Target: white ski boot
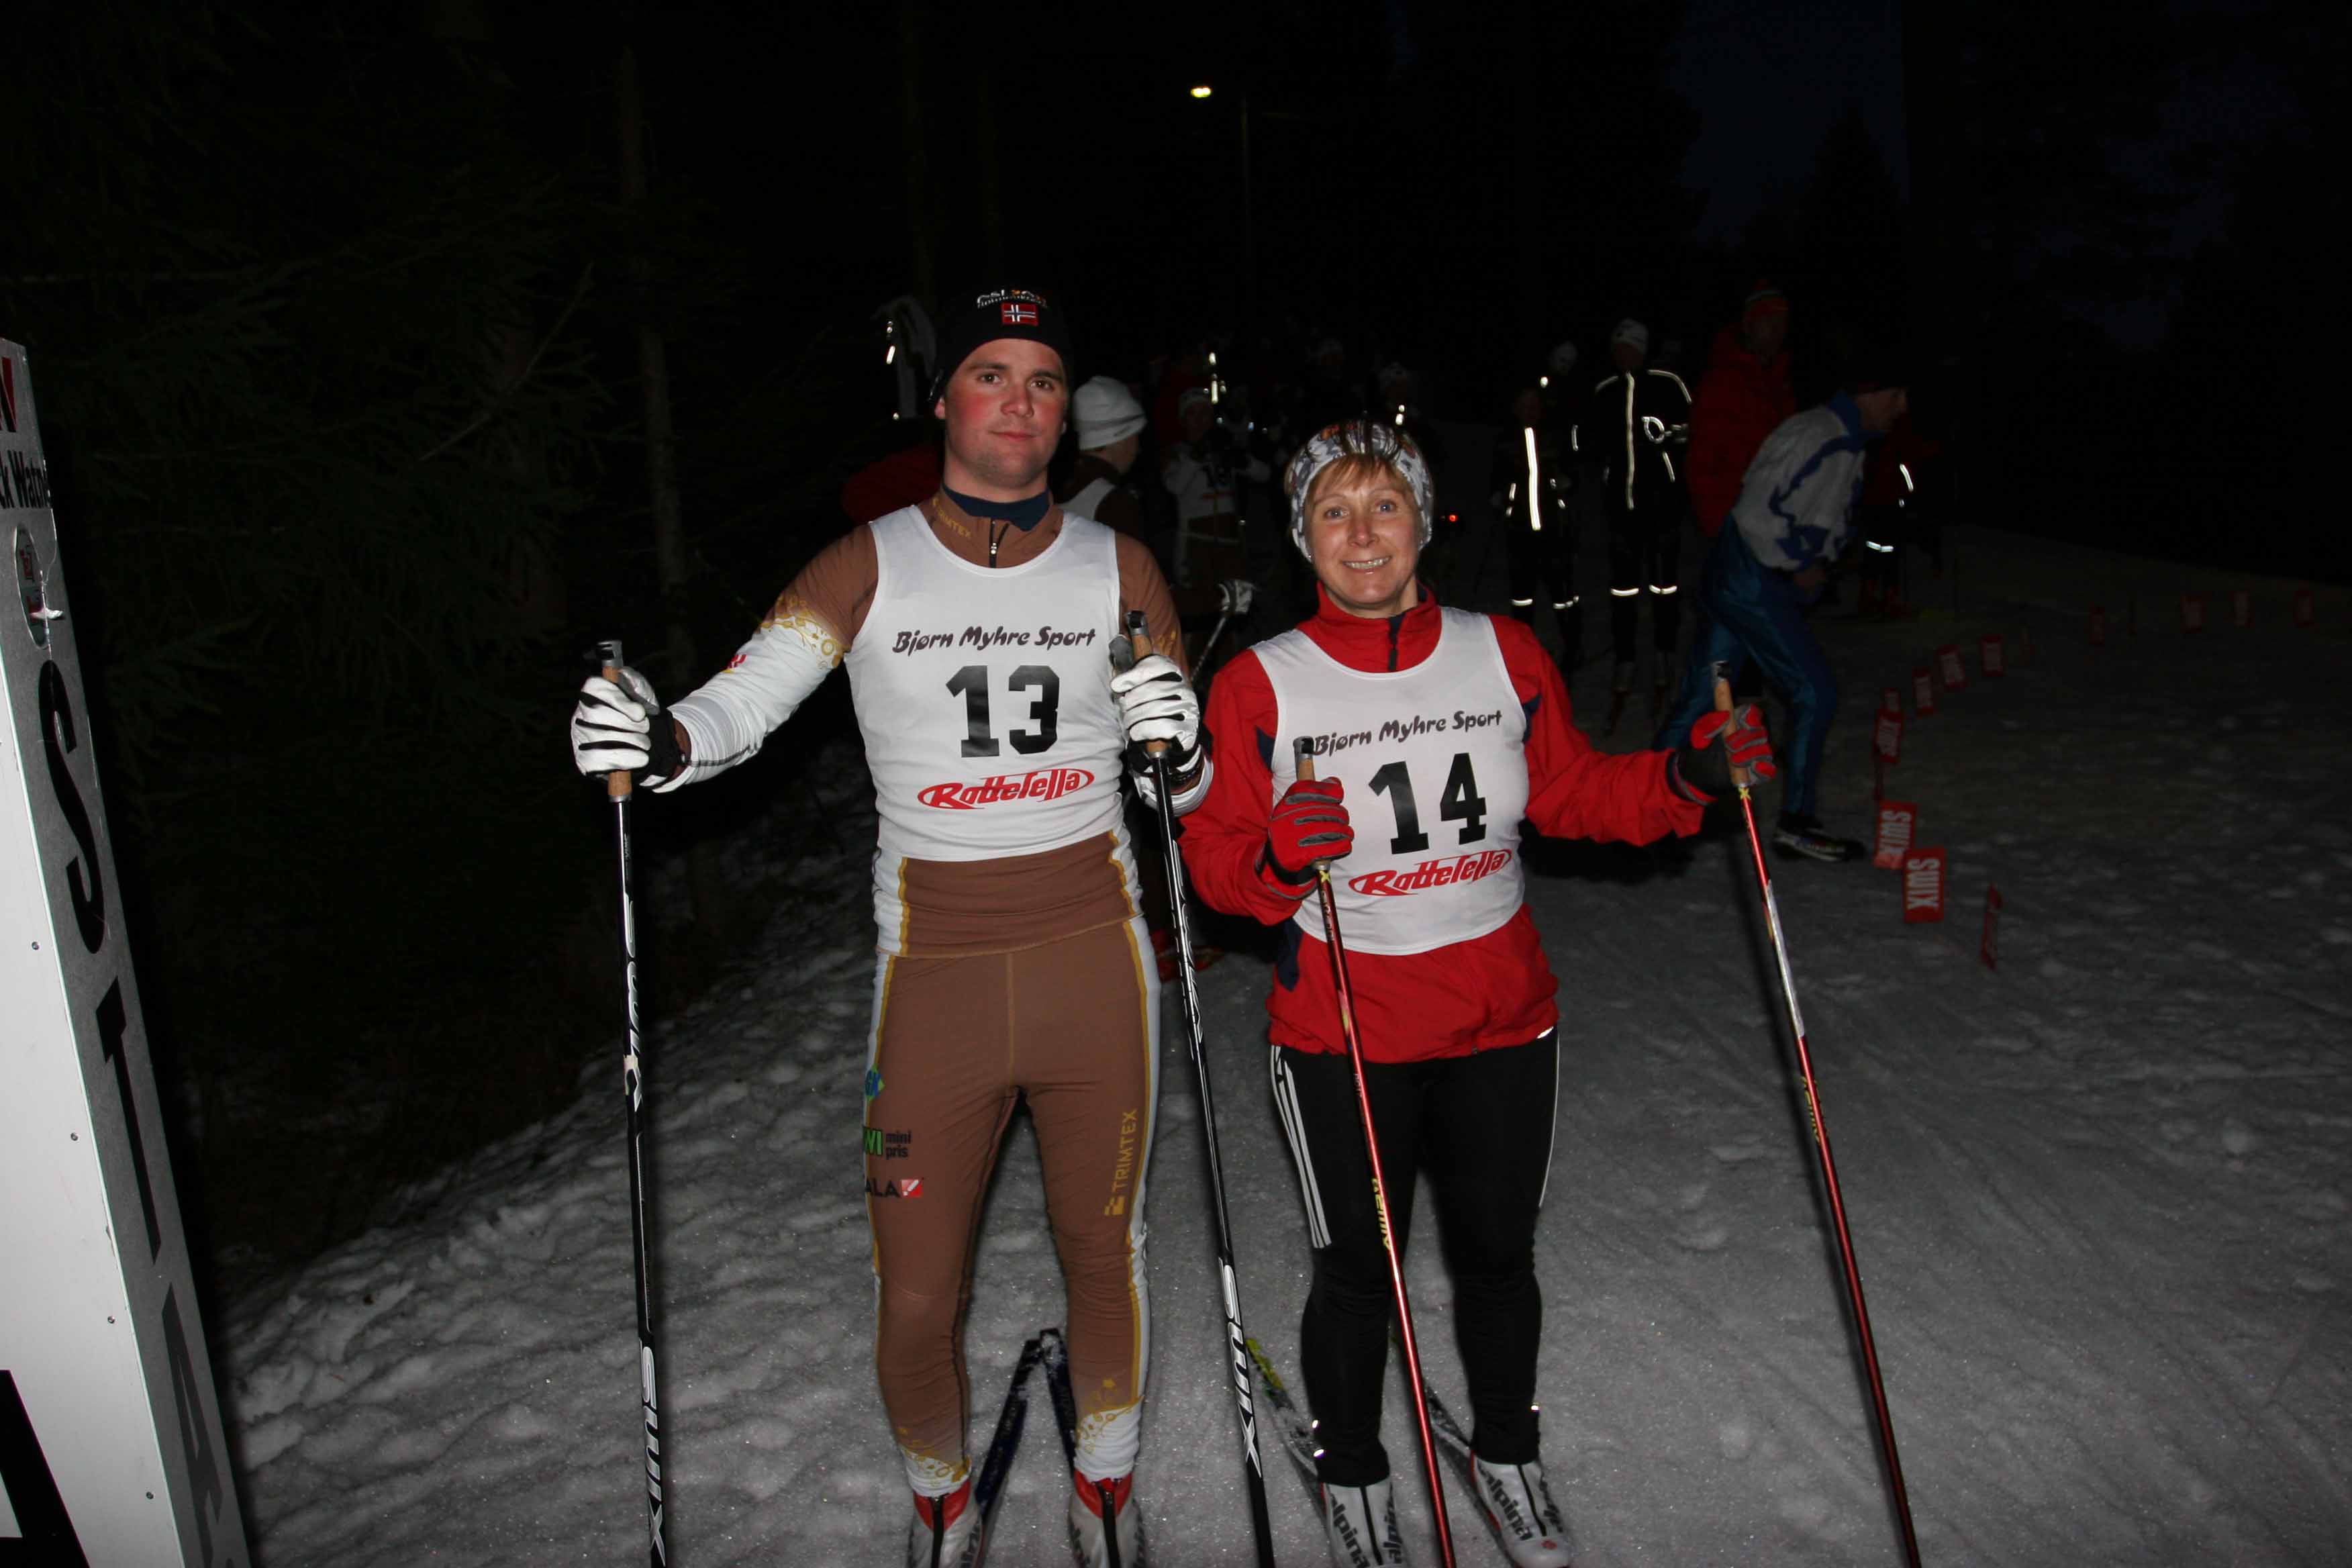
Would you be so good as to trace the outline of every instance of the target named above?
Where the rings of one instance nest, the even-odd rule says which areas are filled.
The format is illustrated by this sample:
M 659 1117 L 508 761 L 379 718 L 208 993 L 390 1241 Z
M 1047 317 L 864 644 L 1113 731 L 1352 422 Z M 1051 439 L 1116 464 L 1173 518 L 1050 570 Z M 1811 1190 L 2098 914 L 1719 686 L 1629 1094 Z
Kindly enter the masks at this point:
M 1068 1506 L 1069 1539 L 1074 1557 L 1080 1568 L 1142 1568 L 1145 1561 L 1140 1511 L 1132 1502 L 1133 1474 L 1097 1480 L 1072 1470 L 1073 1491 Z M 1111 1517 L 1108 1529 L 1105 1524 L 1106 1509 Z
M 1339 1486 L 1326 1482 L 1320 1485 L 1328 1546 L 1333 1568 L 1391 1568 L 1406 1563 L 1395 1511 L 1391 1480 L 1385 1479 L 1366 1486 Z
M 1474 1456 L 1480 1503 L 1496 1531 L 1509 1559 L 1518 1568 L 1572 1568 L 1564 1518 L 1550 1496 L 1539 1461 L 1498 1466 Z
M 985 1554 L 984 1522 L 973 1498 L 973 1482 L 969 1477 L 955 1490 L 937 1499 L 913 1495 L 914 1509 L 908 1534 L 907 1568 L 982 1568 Z

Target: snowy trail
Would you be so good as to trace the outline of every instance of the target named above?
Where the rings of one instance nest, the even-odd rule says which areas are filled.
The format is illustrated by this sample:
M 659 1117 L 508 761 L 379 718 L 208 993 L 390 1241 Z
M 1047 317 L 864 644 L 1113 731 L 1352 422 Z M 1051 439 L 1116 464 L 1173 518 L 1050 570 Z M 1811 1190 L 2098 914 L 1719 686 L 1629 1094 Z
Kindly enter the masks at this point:
M 2093 656 L 2073 613 L 2086 578 L 2192 585 L 2186 572 L 1955 529 L 1968 616 L 1822 628 L 1848 696 L 1832 743 L 1823 816 L 1854 832 L 1868 821 L 1867 709 L 1937 642 L 2031 625 L 2042 657 L 1911 721 L 1889 791 L 1920 802 L 1924 839 L 1952 852 L 1951 914 L 1943 927 L 1904 927 L 1894 875 L 1866 867 L 1773 867 L 1926 1559 L 1929 1563 L 2324 1564 L 2352 1559 L 2352 832 L 2338 825 L 2352 739 L 2341 713 L 2352 644 L 2285 626 L 2283 598 L 2252 631 L 2162 632 L 2144 598 L 2141 633 Z M 1587 1564 L 1893 1563 L 1900 1557 L 1741 843 L 1714 838 L 1677 869 L 1617 852 L 1531 881 L 1569 1017 L 1555 1159 L 1538 1247 L 1549 1308 L 1541 1378 L 1549 1457 Z M 420 1217 L 361 1237 L 232 1314 L 226 1335 L 243 1464 L 263 1563 L 592 1563 L 641 1554 L 626 1223 L 614 1049 L 586 1041 L 581 1106 L 468 1162 Z M 680 1564 L 895 1563 L 903 1491 L 873 1384 L 857 1115 L 871 974 L 860 854 L 801 867 L 819 902 L 782 915 L 732 984 L 681 1018 L 650 999 L 674 1555 Z M 1140 1494 L 1161 1568 L 1249 1561 L 1189 1062 L 1171 1026 L 1150 1185 L 1155 1344 Z M 1202 975 L 1248 1326 L 1292 1369 L 1306 1281 L 1303 1220 L 1265 1089 L 1260 968 L 1235 958 Z M 976 1428 L 991 1415 L 1022 1338 L 1061 1314 L 1032 1139 L 1020 1124 L 992 1197 L 971 1331 Z M 1062 1563 L 1059 1456 L 1041 1405 L 1000 1514 L 995 1568 Z M 1424 1222 L 1411 1274 L 1432 1376 L 1461 1387 L 1435 1236 Z M 1306 1494 L 1270 1440 L 1268 1488 L 1284 1563 L 1323 1560 Z M 1388 1434 L 1412 1542 L 1429 1541 L 1408 1415 L 1393 1397 Z M 1998 973 L 1975 957 L 1985 879 L 2006 896 Z M 1452 1500 L 1465 1563 L 1496 1560 L 1460 1496 Z M 1577 693 L 1590 722 L 1606 670 L 1588 666 Z

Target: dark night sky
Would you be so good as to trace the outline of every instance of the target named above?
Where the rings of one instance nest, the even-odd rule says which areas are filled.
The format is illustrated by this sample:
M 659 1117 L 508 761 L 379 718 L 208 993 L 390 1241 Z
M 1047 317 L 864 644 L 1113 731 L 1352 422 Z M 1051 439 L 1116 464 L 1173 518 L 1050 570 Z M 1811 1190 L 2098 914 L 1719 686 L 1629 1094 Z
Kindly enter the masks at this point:
M 1827 5 L 1757 6 L 1736 0 L 1691 0 L 1668 81 L 1702 114 L 1701 125 L 1685 166 L 1684 183 L 1709 196 L 1697 226 L 1701 239 L 1731 238 L 1779 192 L 1800 184 L 1827 127 L 1850 100 L 1857 103 L 1899 186 L 1907 193 L 1907 159 L 1905 141 L 1899 0 L 1834 0 Z

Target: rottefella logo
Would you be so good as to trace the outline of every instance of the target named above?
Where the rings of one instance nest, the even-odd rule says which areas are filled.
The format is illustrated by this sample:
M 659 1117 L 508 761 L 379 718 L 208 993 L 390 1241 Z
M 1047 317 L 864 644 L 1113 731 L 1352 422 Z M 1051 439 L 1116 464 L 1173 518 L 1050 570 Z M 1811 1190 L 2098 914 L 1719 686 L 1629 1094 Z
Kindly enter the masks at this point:
M 918 793 L 917 799 L 929 807 L 951 810 L 971 810 L 1003 802 L 1053 800 L 1092 784 L 1096 776 L 1087 770 L 1055 766 L 1016 776 L 996 775 L 976 783 L 943 783 L 926 787 Z
M 1404 870 L 1380 869 L 1350 879 L 1348 886 L 1355 891 L 1366 895 L 1402 896 L 1430 889 L 1480 879 L 1502 870 L 1512 859 L 1511 851 L 1496 849 L 1457 856 L 1433 858 Z

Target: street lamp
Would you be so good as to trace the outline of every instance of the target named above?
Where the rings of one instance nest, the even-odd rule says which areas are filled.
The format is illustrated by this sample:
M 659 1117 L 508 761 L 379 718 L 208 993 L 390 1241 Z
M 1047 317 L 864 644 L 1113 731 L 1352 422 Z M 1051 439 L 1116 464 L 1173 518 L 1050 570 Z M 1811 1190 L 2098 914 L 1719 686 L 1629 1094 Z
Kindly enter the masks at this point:
M 1237 89 L 1239 108 L 1239 147 L 1242 182 L 1241 201 L 1244 311 L 1254 322 L 1255 279 L 1252 163 L 1250 153 L 1250 109 L 1245 87 Z M 1190 96 L 1197 101 L 1212 98 L 1214 88 L 1204 82 L 1190 88 Z

